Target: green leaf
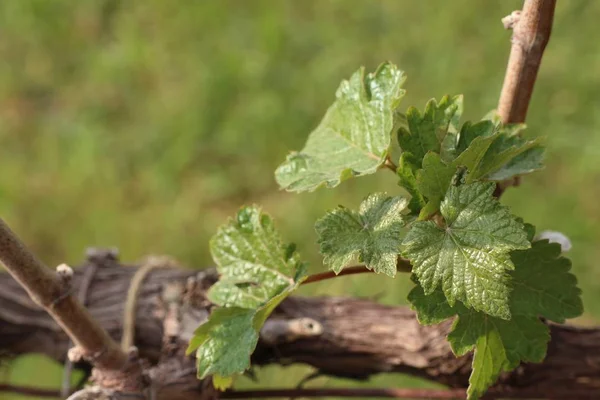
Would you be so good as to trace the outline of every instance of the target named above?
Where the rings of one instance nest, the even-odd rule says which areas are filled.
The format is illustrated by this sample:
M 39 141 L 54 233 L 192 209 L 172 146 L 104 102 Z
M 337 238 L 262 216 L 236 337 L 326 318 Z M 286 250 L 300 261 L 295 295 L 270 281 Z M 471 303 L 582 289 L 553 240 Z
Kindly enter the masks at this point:
M 487 151 L 478 166 L 470 172 L 470 179 L 475 180 L 490 176 L 490 174 L 496 171 L 491 177 L 506 179 L 516 175 L 531 172 L 536 169 L 541 168 L 541 156 L 544 150 L 541 148 L 542 138 L 538 138 L 530 141 L 526 141 L 516 136 L 510 137 L 504 134 L 500 133 L 494 136 L 496 138 L 489 147 Z M 527 152 L 527 154 L 524 158 L 514 159 Z
M 244 207 L 237 213 L 236 218 L 230 220 L 220 228 L 210 242 L 210 249 L 220 274 L 220 280 L 209 289 L 208 297 L 213 303 L 219 305 L 211 314 L 208 320 L 197 329 L 189 344 L 187 352 L 196 351 L 198 377 L 202 378 L 212 374 L 215 387 L 226 388 L 233 382 L 233 377 L 244 372 L 250 365 L 250 357 L 256 346 L 260 329 L 269 315 L 280 302 L 299 286 L 306 276 L 306 266 L 300 262 L 294 246 L 284 244 L 275 229 L 271 218 L 256 207 Z
M 390 197 L 383 193 L 376 193 L 368 196 L 361 204 L 358 212 L 341 207 L 329 212 L 322 218 L 317 221 L 315 226 L 321 253 L 325 256 L 324 260 L 337 274 L 356 257 L 368 267 L 378 273 L 384 273 L 390 276 L 395 276 L 397 268 L 397 257 L 400 252 L 401 236 L 402 229 L 405 223 L 402 212 L 407 205 L 407 201 L 400 197 Z
M 576 285 L 576 279 L 570 272 L 570 261 L 560 255 L 560 245 L 543 240 L 533 243 L 532 248 L 510 252 L 516 270 L 510 272 L 514 288 L 510 298 L 511 319 L 508 321 L 468 309 L 460 303 L 450 306 L 439 289 L 427 296 L 420 286 L 416 286 L 409 295 L 412 306 L 417 312 L 419 320 L 428 323 L 438 323 L 454 315 L 459 315 L 448 338 L 454 352 L 459 356 L 475 349 L 473 368 L 468 393 L 470 399 L 475 399 L 481 396 L 490 385 L 494 383 L 500 373 L 516 368 L 521 362 L 540 362 L 544 359 L 549 338 L 548 327 L 539 320 L 539 316 L 561 323 L 567 318 L 572 318 L 581 314 L 583 310 L 579 290 Z
M 497 181 L 509 179 L 515 176 L 527 174 L 544 168 L 543 162 L 545 150 L 541 144 L 543 139 L 538 139 L 525 142 L 518 138 L 514 138 L 514 150 L 507 149 L 505 152 L 511 154 L 511 159 L 493 172 L 488 175 L 486 179 Z
M 478 182 L 459 186 L 450 186 L 439 210 L 446 223 L 446 227 L 440 227 L 432 221 L 423 221 L 414 223 L 404 240 L 405 255 L 412 263 L 414 273 L 423 287 L 426 294 L 431 294 L 440 285 L 450 305 L 454 305 L 457 299 L 473 309 L 505 319 L 510 319 L 508 300 L 509 289 L 506 271 L 514 269 L 509 257 L 510 250 L 525 249 L 530 246 L 522 224 L 516 221 L 506 207 L 501 206 L 492 195 L 495 187 L 493 183 Z
M 474 348 L 475 352 L 472 365 L 472 373 L 469 380 L 468 399 L 478 399 L 497 379 L 499 374 L 504 371 L 509 371 L 515 368 L 522 362 L 542 362 L 546 353 L 547 344 L 550 338 L 548 327 L 536 317 L 529 316 L 515 315 L 508 321 L 492 317 L 483 313 L 470 310 L 466 310 L 459 315 L 448 338 L 454 352 L 458 356 L 463 355 Z
M 491 136 L 495 133 L 495 127 L 492 121 L 484 120 L 474 124 L 470 122 L 465 122 L 462 127 L 460 133 L 460 137 L 457 146 L 457 154 L 461 155 L 460 154 L 465 151 L 476 138 L 485 138 Z
M 511 295 L 511 307 L 516 313 L 526 315 L 539 315 L 545 318 L 558 323 L 564 323 L 566 318 L 575 318 L 583 313 L 583 305 L 581 299 L 581 291 L 577 286 L 577 278 L 570 272 L 571 264 L 569 259 L 561 256 L 561 246 L 557 243 L 551 243 L 547 240 L 533 242 L 531 249 L 511 252 L 511 258 L 516 267 L 515 271 L 512 273 L 514 289 Z
M 427 325 L 437 324 L 457 314 L 458 312 L 458 307 L 462 307 L 461 303 L 456 303 L 454 308 L 449 305 L 442 290 L 436 288 L 431 294 L 426 295 L 422 287 L 418 283 L 409 293 L 407 297 L 412 306 L 412 309 L 417 312 L 417 318 L 420 324 Z
M 475 346 L 475 352 L 472 363 L 472 372 L 469 381 L 470 385 L 467 391 L 467 400 L 476 399 L 480 397 L 484 394 L 488 387 L 494 383 L 499 375 L 505 368 L 508 363 L 508 360 L 498 331 L 492 327 L 487 318 L 485 318 L 485 314 L 467 311 L 454 322 L 452 330 L 448 336 L 453 351 L 457 356 L 461 356 L 471 351 Z M 471 314 L 478 316 L 483 314 L 484 318 L 478 321 L 477 318 L 472 318 Z
M 301 267 L 298 254 L 294 251 L 290 252 L 288 246 L 282 242 L 270 216 L 261 212 L 258 207 L 244 207 L 238 213 L 236 219 L 230 219 L 228 223 L 219 228 L 216 234 L 210 241 L 210 249 L 220 275 L 220 282 L 213 286 L 209 292 L 210 299 L 217 305 L 229 307 L 233 306 L 245 308 L 254 308 L 266 302 L 287 288 L 296 284 L 295 274 Z
M 405 188 L 411 196 L 408 206 L 412 214 L 417 214 L 426 204 L 425 200 L 417 187 L 417 180 L 415 173 L 418 168 L 417 165 L 420 162 L 409 152 L 405 152 L 401 154 L 397 170 L 397 174 L 399 178 L 399 185 Z
M 453 165 L 465 167 L 470 171 L 477 171 L 480 164 L 484 158 L 489 148 L 496 138 L 495 136 L 481 136 L 473 139 L 468 148 L 464 151 L 454 160 Z M 474 176 L 473 174 L 469 173 L 469 177 Z
M 489 386 L 495 382 L 501 372 L 511 370 L 518 366 L 521 361 L 528 362 L 543 362 L 549 337 L 548 328 L 536 317 L 528 317 L 516 315 L 509 321 L 499 319 L 477 312 L 469 311 L 459 315 L 448 338 L 454 352 L 458 355 L 462 355 L 475 348 L 475 353 L 472 365 L 472 373 L 469 380 L 470 384 L 467 394 L 469 399 L 476 399 L 482 396 Z
M 209 320 L 201 325 L 194 333 L 194 343 L 199 343 L 196 354 L 197 364 L 197 374 L 200 379 L 212 374 L 218 375 L 222 378 L 231 377 L 244 371 L 250 366 L 250 357 L 258 342 L 258 332 L 253 327 L 253 322 L 256 312 L 255 310 L 236 307 L 230 308 L 216 308 L 211 314 Z
M 426 207 L 421 211 L 420 219 L 425 219 L 438 210 L 441 202 L 445 195 L 452 179 L 456 171 L 456 167 L 451 165 L 446 165 L 442 161 L 437 153 L 429 152 L 425 155 L 422 163 L 423 167 L 417 174 L 417 187 L 420 193 L 427 198 L 428 202 Z
M 458 148 L 460 154 L 453 164 L 468 167 L 469 173 L 466 181 L 470 182 L 484 178 L 497 181 L 508 179 L 515 176 L 529 173 L 542 168 L 543 155 L 544 151 L 542 138 L 527 141 L 515 135 L 524 128 L 524 124 L 503 125 L 499 123 L 495 124 L 491 121 L 485 120 L 473 125 L 465 123 L 461 132 Z
M 438 104 L 434 98 L 426 104 L 424 113 L 422 115 L 415 107 L 410 107 L 407 111 L 406 115 L 408 124 L 408 129 L 401 127 L 398 132 L 398 142 L 403 151 L 411 152 L 418 160 L 422 160 L 426 153 L 430 151 L 441 153 L 444 160 L 448 159 L 452 160 L 457 140 L 458 122 L 462 113 L 463 104 L 463 100 L 462 96 L 455 96 L 451 98 L 445 95 Z
M 341 182 L 352 177 L 374 173 L 385 160 L 391 140 L 391 133 L 394 123 L 394 112 L 405 92 L 401 87 L 405 79 L 404 73 L 391 63 L 385 63 L 379 67 L 375 73 L 369 74 L 365 77 L 364 68 L 359 69 L 348 81 L 343 81 L 337 90 L 336 99 L 317 128 L 311 133 L 302 151 L 290 154 L 285 162 L 278 167 L 275 173 L 276 180 L 281 188 L 294 192 L 313 191 L 321 186 L 334 187 Z

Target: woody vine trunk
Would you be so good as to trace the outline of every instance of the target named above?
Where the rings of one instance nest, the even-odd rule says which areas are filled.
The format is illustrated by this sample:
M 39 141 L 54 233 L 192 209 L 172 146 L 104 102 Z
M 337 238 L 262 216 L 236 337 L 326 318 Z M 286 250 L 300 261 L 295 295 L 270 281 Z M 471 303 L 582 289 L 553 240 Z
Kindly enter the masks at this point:
M 454 358 L 445 337 L 450 325 L 420 326 L 410 308 L 385 306 L 363 299 L 331 297 L 308 298 L 292 297 L 282 303 L 267 323 L 253 358 L 254 365 L 301 363 L 311 365 L 323 374 L 361 380 L 376 374 L 395 372 L 406 373 L 457 388 L 466 388 L 470 371 L 470 357 Z M 135 320 L 136 332 L 135 342 L 142 356 L 151 361 L 159 400 L 165 398 L 197 399 L 200 393 L 215 395 L 206 383 L 197 380 L 192 361 L 182 356 L 181 351 L 193 329 L 207 317 L 211 305 L 205 298 L 206 289 L 217 279 L 213 269 L 201 272 L 169 267 L 153 270 L 142 283 L 137 304 Z M 509 397 L 558 398 L 597 398 L 600 394 L 600 328 L 579 328 L 567 325 L 551 325 L 552 338 L 545 363 L 525 365 L 503 376 L 490 393 Z M 0 278 L 0 351 L 5 357 L 28 353 L 42 353 L 60 362 L 64 361 L 69 346 L 68 338 L 59 327 L 41 308 L 31 301 L 24 290 L 5 273 Z M 99 265 L 88 293 L 87 302 L 90 313 L 117 341 L 121 337 L 124 305 L 130 281 L 137 266 L 123 266 L 110 258 L 88 260 L 86 265 L 76 270 L 74 284 L 79 285 L 85 272 L 94 263 Z M 165 322 L 173 318 L 172 310 L 179 308 L 175 321 L 179 328 L 165 336 Z M 319 334 L 300 328 L 297 321 L 312 321 L 321 328 Z M 181 288 L 171 300 L 171 306 L 164 300 L 169 288 Z

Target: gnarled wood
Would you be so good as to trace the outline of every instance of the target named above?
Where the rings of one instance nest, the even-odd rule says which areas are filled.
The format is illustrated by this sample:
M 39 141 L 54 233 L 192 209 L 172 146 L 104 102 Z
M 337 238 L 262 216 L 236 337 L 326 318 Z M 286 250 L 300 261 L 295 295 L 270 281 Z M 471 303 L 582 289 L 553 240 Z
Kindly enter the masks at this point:
M 303 337 L 284 335 L 261 340 L 253 358 L 255 365 L 302 363 L 311 365 L 325 374 L 356 379 L 365 379 L 374 374 L 393 372 L 407 373 L 458 388 L 466 388 L 470 369 L 470 357 L 455 358 L 445 338 L 450 323 L 433 326 L 419 326 L 413 312 L 405 307 L 391 307 L 360 299 L 323 297 L 315 298 L 293 297 L 283 302 L 270 319 L 271 323 L 308 318 L 319 323 L 320 333 Z M 540 393 L 550 393 L 568 388 L 579 391 L 573 398 L 600 398 L 600 329 L 586 329 L 563 325 L 551 325 L 552 338 L 546 361 L 541 364 L 522 365 L 516 370 L 503 376 L 495 388 L 506 393 L 536 390 Z M 216 278 L 214 270 L 200 271 L 159 267 L 151 272 L 142 286 L 137 304 L 135 342 L 142 356 L 156 364 L 164 356 L 163 329 L 164 306 L 160 300 L 165 284 L 176 282 L 187 287 L 179 329 L 182 342 L 189 337 L 195 327 L 205 319 L 211 306 L 203 295 Z M 0 351 L 8 354 L 43 353 L 59 361 L 64 361 L 69 339 L 61 330 L 27 295 L 8 275 L 0 274 Z M 87 302 L 89 311 L 114 339 L 120 339 L 122 315 L 127 289 L 136 267 L 110 262 L 99 267 L 89 290 Z M 158 375 L 168 382 L 169 397 L 182 388 L 183 400 L 197 397 L 203 384 L 196 380 L 194 368 L 177 367 L 177 379 L 165 372 Z M 76 270 L 75 285 L 81 278 L 84 266 Z

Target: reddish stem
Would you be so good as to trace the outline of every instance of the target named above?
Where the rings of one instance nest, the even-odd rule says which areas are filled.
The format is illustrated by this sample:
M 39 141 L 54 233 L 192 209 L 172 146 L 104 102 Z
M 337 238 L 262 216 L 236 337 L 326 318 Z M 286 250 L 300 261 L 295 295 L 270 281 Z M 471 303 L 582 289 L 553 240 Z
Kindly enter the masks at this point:
M 320 273 L 314 274 L 309 276 L 302 284 L 307 284 L 321 281 L 335 278 L 346 275 L 351 275 L 365 273 L 373 273 L 374 271 L 370 270 L 364 265 L 357 265 L 355 266 L 344 267 L 337 275 L 334 271 L 327 271 Z M 397 265 L 397 271 L 402 272 L 406 272 L 410 273 L 412 271 L 412 267 L 409 261 L 398 256 Z
M 358 265 L 344 268 L 343 270 L 336 274 L 334 271 L 327 271 L 311 275 L 304 281 L 303 280 L 302 284 L 307 284 L 321 281 L 335 278 L 340 276 L 347 275 L 359 274 L 364 273 L 371 273 L 374 271 L 367 269 L 366 265 Z

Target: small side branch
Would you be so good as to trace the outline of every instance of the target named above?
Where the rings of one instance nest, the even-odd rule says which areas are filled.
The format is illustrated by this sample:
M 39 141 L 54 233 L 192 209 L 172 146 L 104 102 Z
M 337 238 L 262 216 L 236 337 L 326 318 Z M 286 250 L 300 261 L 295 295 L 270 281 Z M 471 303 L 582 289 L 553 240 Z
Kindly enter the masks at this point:
M 434 389 L 392 388 L 298 388 L 296 389 L 273 389 L 238 391 L 231 391 L 225 392 L 220 395 L 220 399 L 244 399 L 289 398 L 293 399 L 298 398 L 333 397 L 356 398 L 384 398 L 407 399 L 465 399 L 465 390 L 461 389 L 437 390 Z
M 409 388 L 297 388 L 295 389 L 276 389 L 228 391 L 221 394 L 219 398 L 224 399 L 291 398 L 339 397 L 350 398 L 384 398 L 407 399 L 466 399 L 465 389 L 431 389 Z M 507 391 L 495 389 L 490 389 L 482 399 L 495 399 L 499 398 L 510 399 L 523 399 L 550 398 L 554 400 L 594 399 L 593 394 L 575 389 L 569 387 L 568 389 L 549 392 L 542 390 L 533 390 Z
M 333 271 L 327 271 L 320 273 L 314 274 L 309 276 L 302 284 L 307 284 L 327 280 L 336 278 L 341 276 L 358 274 L 367 273 L 373 273 L 374 271 L 368 268 L 364 265 L 357 265 L 343 268 L 338 274 Z M 409 261 L 405 259 L 399 257 L 397 263 L 397 271 L 410 273 L 412 271 L 412 267 Z
M 0 259 L 14 279 L 26 290 L 31 298 L 39 305 L 44 308 L 68 335 L 78 347 L 84 357 L 88 358 L 96 367 L 106 370 L 120 370 L 126 365 L 128 357 L 70 292 L 70 288 L 53 272 L 34 256 L 11 230 L 4 221 L 0 219 Z
M 556 0 L 526 0 L 522 12 L 518 14 L 511 14 L 512 18 L 503 20 L 506 27 L 513 29 L 512 43 L 510 55 L 498 107 L 498 113 L 504 123 L 520 123 L 525 122 L 527 112 L 542 57 L 545 48 L 549 40 L 551 32 Z

